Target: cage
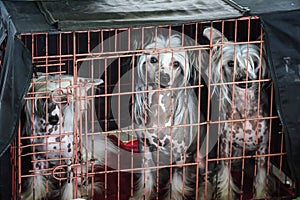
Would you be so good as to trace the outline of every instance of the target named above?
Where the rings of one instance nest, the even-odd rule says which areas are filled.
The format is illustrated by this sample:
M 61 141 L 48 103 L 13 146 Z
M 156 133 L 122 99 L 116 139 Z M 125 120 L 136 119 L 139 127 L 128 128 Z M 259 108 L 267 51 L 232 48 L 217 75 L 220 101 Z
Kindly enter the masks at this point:
M 32 77 L 24 98 L 25 102 L 18 126 L 17 135 L 10 148 L 12 199 L 179 199 L 287 199 L 295 196 L 295 181 L 287 165 L 286 156 L 285 133 L 275 106 L 274 82 L 271 77 L 270 66 L 265 50 L 264 30 L 258 16 L 239 16 L 231 19 L 209 19 L 192 22 L 188 20 L 180 23 L 144 23 L 134 26 L 119 25 L 110 27 L 92 28 L 82 27 L 78 30 L 71 30 L 47 31 L 37 31 L 18 34 L 18 38 L 29 53 L 33 71 Z M 45 6 L 51 9 L 51 4 L 41 3 L 38 8 Z M 4 55 L 7 51 L 3 42 Z M 267 196 L 258 193 L 262 190 Z

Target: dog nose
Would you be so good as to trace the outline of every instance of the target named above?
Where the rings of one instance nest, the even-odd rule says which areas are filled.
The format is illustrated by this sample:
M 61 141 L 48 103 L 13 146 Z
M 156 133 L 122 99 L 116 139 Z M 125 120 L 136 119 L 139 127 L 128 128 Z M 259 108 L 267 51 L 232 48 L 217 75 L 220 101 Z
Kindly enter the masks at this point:
M 170 81 L 170 77 L 169 74 L 163 73 L 161 73 L 160 76 L 160 85 L 164 87 L 168 86 Z
M 247 84 L 245 83 L 240 83 L 238 85 L 237 83 L 238 87 L 245 89 L 245 88 L 249 88 L 253 85 L 252 84 L 251 82 L 247 82 Z M 240 79 L 235 81 L 250 81 L 253 79 L 248 79 L 248 80 L 245 78 Z
M 59 118 L 57 115 L 52 116 L 50 115 L 48 119 L 48 120 L 51 125 L 55 125 L 58 124 Z

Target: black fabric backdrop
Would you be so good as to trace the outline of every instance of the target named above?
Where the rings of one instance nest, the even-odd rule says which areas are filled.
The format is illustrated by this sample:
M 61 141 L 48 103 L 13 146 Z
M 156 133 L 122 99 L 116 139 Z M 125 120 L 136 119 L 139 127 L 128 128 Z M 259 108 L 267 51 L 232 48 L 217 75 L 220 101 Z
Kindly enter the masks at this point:
M 1 9 L 2 19 L 0 23 L 0 35 L 3 36 L 7 35 L 6 42 L 6 47 L 0 77 L 0 139 L 0 157 L 7 148 L 12 141 L 17 131 L 17 127 L 20 116 L 22 105 L 24 101 L 24 96 L 29 86 L 31 78 L 32 72 L 31 54 L 27 48 L 23 44 L 16 36 L 16 30 L 11 20 L 9 15 L 5 13 L 5 10 Z
M 288 160 L 289 166 L 293 177 L 296 181 L 296 188 L 297 196 L 300 196 L 300 17 L 300 10 L 294 11 L 264 14 L 260 15 L 266 36 L 266 41 L 267 53 L 269 57 L 270 67 L 275 87 L 276 106 L 285 130 L 285 138 Z
M 12 141 L 15 137 L 18 129 L 18 124 L 22 107 L 24 100 L 24 96 L 29 86 L 31 78 L 32 72 L 31 54 L 28 49 L 25 48 L 23 44 L 16 36 L 16 30 L 14 25 L 11 20 L 9 15 L 4 8 L 0 6 L 1 19 L 0 24 L 0 44 L 2 44 L 6 38 L 6 47 L 3 61 L 2 62 L 0 78 L 0 151 L 0 200 L 5 200 L 10 199 L 12 182 L 11 177 L 10 153 L 9 148 Z

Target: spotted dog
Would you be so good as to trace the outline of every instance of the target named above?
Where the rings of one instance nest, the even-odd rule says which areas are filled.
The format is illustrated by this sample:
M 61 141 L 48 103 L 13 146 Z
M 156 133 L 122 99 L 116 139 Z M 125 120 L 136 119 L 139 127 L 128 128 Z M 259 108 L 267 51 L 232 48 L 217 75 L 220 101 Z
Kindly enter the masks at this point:
M 74 133 L 78 128 L 73 125 L 80 120 L 82 113 L 86 111 L 88 107 L 88 103 L 84 97 L 87 97 L 87 91 L 103 82 L 99 79 L 77 78 L 77 85 L 74 85 L 74 77 L 69 75 L 50 75 L 46 76 L 41 76 L 34 78 L 28 92 L 24 110 L 26 115 L 24 136 L 30 137 L 31 154 L 32 175 L 27 179 L 25 189 L 22 193 L 22 199 L 59 199 L 68 200 L 73 199 L 73 187 L 75 178 L 77 181 L 80 188 L 78 196 L 87 196 L 90 194 L 80 194 L 80 191 L 86 191 L 85 184 L 89 180 L 77 179 L 76 177 L 84 177 L 87 162 L 93 157 L 98 165 L 102 165 L 104 161 L 105 153 L 104 147 L 107 146 L 107 152 L 112 152 L 116 153 L 116 147 L 108 140 L 101 135 L 95 135 L 93 141 L 95 145 L 91 145 L 90 137 L 87 142 L 85 137 L 74 136 Z M 76 171 L 83 174 L 78 174 L 74 177 L 72 164 L 75 164 L 75 155 L 77 155 L 77 162 L 84 166 Z M 86 190 L 100 190 L 100 186 L 94 183 L 94 188 L 89 188 Z M 61 184 L 57 181 L 57 177 L 62 180 Z M 95 148 L 92 156 L 91 154 L 91 148 Z M 53 170 L 59 168 L 58 172 Z M 78 152 L 73 151 L 77 148 Z M 81 143 L 83 149 L 80 149 Z M 55 174 L 57 172 L 61 173 Z
M 203 155 L 200 155 L 197 145 L 199 133 L 204 139 L 205 129 L 204 125 L 199 129 L 201 133 L 198 132 L 198 108 L 198 101 L 193 89 L 189 88 L 183 89 L 177 89 L 183 87 L 190 86 L 198 72 L 197 63 L 191 53 L 183 50 L 171 52 L 170 49 L 175 49 L 181 47 L 182 43 L 181 36 L 176 34 L 171 35 L 170 37 L 158 34 L 157 37 L 152 37 L 144 48 L 148 51 L 138 59 L 137 70 L 137 83 L 134 107 L 135 127 L 140 131 L 136 131 L 139 144 L 139 149 L 143 156 L 142 167 L 141 173 L 134 194 L 133 199 L 150 199 L 155 197 L 155 191 L 160 191 L 165 190 L 163 199 L 194 199 L 196 192 L 196 179 L 203 180 L 201 177 L 196 178 L 195 167 L 177 167 L 157 169 L 159 174 L 153 167 L 165 166 L 173 164 L 182 164 L 196 162 L 200 162 L 200 175 L 204 170 Z M 203 120 L 202 112 L 199 114 Z M 158 177 L 158 185 L 155 183 Z M 166 50 L 162 48 L 171 48 Z M 203 185 L 200 181 L 199 185 Z
M 221 157 L 225 158 L 241 156 L 244 148 L 246 152 L 257 152 L 258 155 L 264 155 L 267 149 L 269 128 L 268 127 L 269 122 L 264 117 L 268 116 L 268 97 L 266 83 L 250 82 L 253 81 L 268 78 L 268 74 L 267 65 L 263 54 L 261 56 L 261 51 L 259 46 L 254 44 L 234 44 L 228 40 L 217 30 L 213 28 L 206 28 L 203 33 L 214 44 L 220 44 L 212 46 L 212 55 L 211 78 L 211 83 L 222 83 L 221 88 L 214 86 L 212 94 L 217 93 L 221 98 L 221 118 L 225 120 L 221 129 L 220 136 L 220 153 Z M 225 160 L 221 162 L 221 167 L 218 173 L 217 178 L 218 198 L 223 199 L 235 199 L 234 192 L 239 193 L 240 191 L 232 179 L 229 160 Z M 255 191 L 254 198 L 266 198 L 266 170 L 265 166 L 266 158 L 262 156 L 256 158 L 257 168 L 257 173 L 255 179 Z M 230 82 L 237 82 L 233 84 L 225 84 Z M 227 120 L 236 120 L 233 122 L 225 121 Z

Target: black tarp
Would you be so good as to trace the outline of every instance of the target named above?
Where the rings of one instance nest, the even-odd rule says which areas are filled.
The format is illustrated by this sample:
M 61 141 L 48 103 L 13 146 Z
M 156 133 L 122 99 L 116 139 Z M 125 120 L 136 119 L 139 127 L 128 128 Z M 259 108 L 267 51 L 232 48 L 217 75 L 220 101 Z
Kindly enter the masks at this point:
M 12 182 L 11 177 L 10 154 L 9 147 L 17 132 L 18 128 L 18 124 L 22 107 L 24 100 L 24 96 L 28 88 L 31 79 L 32 71 L 31 55 L 28 49 L 26 49 L 21 41 L 17 38 L 15 26 L 11 20 L 10 16 L 0 2 L 0 11 L 1 15 L 0 28 L 0 44 L 2 44 L 5 39 L 6 44 L 4 57 L 2 62 L 0 78 L 0 151 L 0 199 L 10 199 Z
M 17 126 L 24 95 L 29 83 L 32 72 L 31 56 L 17 37 L 17 34 L 39 32 L 57 32 L 63 30 L 80 30 L 106 28 L 128 27 L 167 24 L 176 24 L 222 19 L 236 18 L 247 15 L 257 15 L 261 17 L 266 33 L 266 41 L 272 76 L 275 86 L 276 106 L 285 131 L 289 165 L 297 184 L 297 192 L 299 196 L 300 168 L 300 140 L 297 135 L 300 130 L 299 99 L 300 85 L 299 81 L 300 65 L 300 57 L 298 48 L 300 48 L 300 25 L 299 21 L 300 11 L 300 0 L 255 0 L 251 1 L 245 0 L 202 0 L 156 0 L 150 1 L 140 0 L 136 1 L 106 0 L 73 1 L 69 0 L 57 1 L 51 1 L 0 1 L 1 16 L 0 29 L 0 45 L 6 37 L 6 49 L 0 79 L 0 156 L 8 148 L 17 131 Z M 0 170 L 9 164 L 7 153 L 5 158 L 0 158 Z M 5 199 L 2 191 L 9 191 L 0 187 L 1 199 Z M 7 180 L 1 172 L 0 182 Z
M 249 8 L 249 14 L 254 15 L 258 15 L 270 13 L 283 12 L 294 10 L 299 10 L 300 6 L 300 1 L 298 0 L 252 0 L 253 1 L 245 0 L 233 0 L 240 6 Z
M 207 1 L 191 0 L 154 0 L 150 1 L 142 0 L 133 1 L 111 0 L 91 0 L 83 1 L 64 0 L 60 1 L 47 1 L 25 2 L 18 2 L 4 1 L 4 4 L 12 15 L 14 21 L 18 32 L 36 32 L 62 30 L 83 30 L 105 28 L 116 28 L 121 27 L 144 26 L 148 24 L 178 24 L 186 22 L 199 21 L 204 21 L 216 19 L 227 19 L 242 16 L 243 9 L 234 8 L 228 3 L 222 0 L 211 0 Z
M 290 11 L 277 13 L 263 14 L 261 17 L 266 36 L 266 43 L 271 69 L 272 76 L 275 86 L 275 94 L 277 110 L 283 123 L 285 132 L 285 139 L 289 166 L 296 183 L 296 188 L 297 196 L 300 196 L 300 104 L 300 34 L 300 10 L 295 11 Z
M 0 36 L 6 36 L 6 42 L 5 54 L 3 60 L 0 78 L 0 139 L 0 157 L 7 148 L 12 141 L 17 131 L 17 126 L 21 111 L 22 104 L 24 101 L 24 96 L 28 88 L 30 81 L 32 73 L 31 53 L 17 37 L 15 27 L 11 20 L 9 15 L 5 9 L 1 9 L 2 19 L 0 23 Z M 0 37 L 4 39 L 5 37 Z
M 217 18 L 224 19 L 241 16 L 240 12 L 221 0 L 200 1 L 190 0 L 173 1 L 165 0 L 143 1 L 131 1 L 109 0 L 105 0 L 103 1 L 89 1 L 89 3 L 83 2 L 65 1 L 60 3 L 59 6 L 63 8 L 62 12 L 56 11 L 56 5 L 49 2 L 41 2 L 39 6 L 45 15 L 49 23 L 55 25 L 61 30 L 68 29 L 76 29 L 80 28 L 85 29 L 89 29 L 95 26 L 106 27 L 118 27 L 131 26 L 135 26 L 140 25 L 145 26 L 149 24 L 166 24 L 179 23 L 195 21 L 212 20 Z M 89 23 L 82 24 L 83 20 L 84 21 Z M 64 12 L 66 10 L 69 12 Z

